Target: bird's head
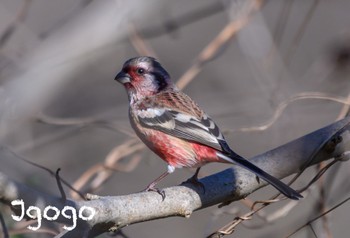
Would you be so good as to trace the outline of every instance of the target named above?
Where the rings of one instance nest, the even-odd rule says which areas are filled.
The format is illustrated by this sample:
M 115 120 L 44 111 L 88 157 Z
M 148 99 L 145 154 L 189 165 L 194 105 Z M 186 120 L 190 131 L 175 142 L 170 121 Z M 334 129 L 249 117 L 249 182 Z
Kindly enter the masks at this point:
M 129 59 L 125 62 L 121 71 L 116 75 L 115 80 L 123 84 L 127 91 L 130 100 L 138 100 L 148 96 L 154 95 L 165 90 L 170 89 L 176 87 L 171 80 L 169 75 L 165 69 L 161 65 L 157 60 L 151 57 L 142 56 Z

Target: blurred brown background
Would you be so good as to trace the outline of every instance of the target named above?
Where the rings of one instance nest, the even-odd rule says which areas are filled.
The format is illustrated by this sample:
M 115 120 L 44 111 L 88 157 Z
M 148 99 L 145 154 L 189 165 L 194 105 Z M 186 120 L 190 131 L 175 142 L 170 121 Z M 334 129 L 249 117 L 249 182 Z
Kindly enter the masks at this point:
M 128 102 L 124 88 L 113 80 L 125 60 L 142 52 L 139 48 L 144 42 L 169 72 L 174 80 L 178 80 L 196 61 L 199 54 L 222 30 L 230 22 L 240 18 L 248 1 L 143 0 L 63 0 L 57 1 L 35 0 L 0 0 L 0 143 L 25 158 L 52 170 L 62 169 L 61 176 L 72 184 L 94 165 L 103 162 L 108 154 L 116 147 L 124 144 L 135 137 L 127 119 Z M 184 89 L 220 126 L 235 151 L 248 158 L 271 149 L 335 121 L 346 108 L 334 99 L 345 100 L 350 92 L 350 1 L 343 0 L 327 1 L 308 0 L 304 1 L 283 0 L 262 1 L 262 6 L 254 13 L 245 26 L 217 51 L 214 58 L 204 64 L 199 73 Z M 129 237 L 204 237 L 249 209 L 237 202 L 219 210 L 216 206 L 194 213 L 189 219 L 179 218 L 170 218 L 133 225 L 122 230 Z M 166 164 L 145 148 L 122 158 L 114 166 L 118 169 L 133 164 L 129 170 L 98 175 L 109 177 L 94 193 L 101 195 L 121 195 L 139 191 L 166 169 Z M 239 227 L 232 237 L 283 237 L 321 212 L 318 205 L 319 192 L 315 184 L 306 197 L 287 216 L 269 224 L 263 224 L 263 219 L 256 218 Z M 9 153 L 2 153 L 0 159 L 0 170 L 12 178 L 43 191 L 59 195 L 55 180 L 45 171 L 16 159 Z M 326 184 L 326 204 L 329 208 L 349 195 L 349 186 L 346 177 L 350 168 L 348 163 L 343 163 L 325 175 L 325 180 L 332 178 L 332 182 Z M 328 224 L 332 237 L 348 237 L 346 233 L 350 206 L 346 204 L 330 214 Z M 191 170 L 178 170 L 159 185 L 168 186 L 179 184 L 192 175 Z M 278 112 L 282 113 L 270 126 L 263 130 L 242 131 L 242 129 L 266 124 Z M 251 199 L 267 198 L 276 191 L 271 188 L 266 188 L 251 195 Z M 203 169 L 202 177 L 220 170 L 228 166 L 211 164 Z M 322 221 L 312 223 L 318 237 L 328 237 Z M 314 169 L 309 169 L 303 179 L 295 182 L 295 188 L 302 187 L 314 173 Z M 306 227 L 294 237 L 312 237 L 312 231 Z M 306 96 L 303 100 L 289 101 L 302 93 Z M 264 212 L 271 213 L 281 205 L 275 205 Z M 9 224 L 13 223 L 8 212 L 4 218 Z M 29 235 L 25 237 L 52 237 L 45 235 Z M 321 99 L 310 92 L 317 92 L 326 99 Z M 88 180 L 84 187 L 89 187 L 89 182 L 99 180 Z

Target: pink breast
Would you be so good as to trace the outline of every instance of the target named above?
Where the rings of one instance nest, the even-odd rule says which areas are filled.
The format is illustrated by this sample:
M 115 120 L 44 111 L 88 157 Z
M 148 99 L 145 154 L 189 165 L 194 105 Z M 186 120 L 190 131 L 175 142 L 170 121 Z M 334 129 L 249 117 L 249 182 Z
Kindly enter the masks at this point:
M 210 147 L 192 142 L 186 141 L 182 139 L 177 138 L 164 133 L 158 131 L 148 135 L 149 147 L 160 157 L 166 162 L 171 165 L 178 168 L 181 167 L 198 167 L 203 165 L 209 162 L 219 162 L 216 154 L 216 150 Z

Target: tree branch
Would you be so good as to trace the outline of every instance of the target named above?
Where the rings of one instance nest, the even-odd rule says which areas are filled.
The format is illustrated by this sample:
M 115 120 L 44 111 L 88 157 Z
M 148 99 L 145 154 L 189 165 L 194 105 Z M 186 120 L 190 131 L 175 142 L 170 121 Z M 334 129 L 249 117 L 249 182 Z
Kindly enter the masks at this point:
M 164 189 L 166 196 L 163 202 L 159 194 L 152 192 L 144 192 L 121 196 L 100 197 L 91 195 L 89 201 L 78 201 L 68 200 L 63 204 L 61 198 L 54 198 L 49 195 L 37 192 L 18 183 L 12 181 L 4 175 L 0 175 L 0 200 L 8 204 L 15 199 L 24 199 L 26 207 L 35 205 L 43 209 L 46 205 L 61 207 L 65 205 L 73 206 L 78 209 L 84 206 L 95 208 L 96 213 L 93 219 L 85 222 L 80 221 L 74 230 L 62 233 L 60 237 L 93 237 L 104 232 L 116 230 L 120 228 L 134 223 L 174 216 L 181 216 L 188 217 L 195 211 L 217 204 L 235 201 L 247 196 L 256 190 L 267 185 L 264 181 L 257 182 L 255 175 L 237 166 L 233 167 L 199 180 L 205 187 L 205 193 L 191 184 L 185 184 Z M 342 120 L 260 155 L 254 157 L 250 161 L 277 178 L 282 178 L 301 171 L 305 168 L 320 162 L 333 158 L 346 161 L 350 147 L 350 140 L 349 129 L 350 117 Z M 56 221 L 63 223 L 70 223 L 62 218 Z

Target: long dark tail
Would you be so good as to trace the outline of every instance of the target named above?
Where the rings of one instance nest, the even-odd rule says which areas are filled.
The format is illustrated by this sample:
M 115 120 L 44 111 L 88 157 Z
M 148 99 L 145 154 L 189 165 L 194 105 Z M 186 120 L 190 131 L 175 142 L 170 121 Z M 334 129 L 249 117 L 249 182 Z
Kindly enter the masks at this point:
M 294 200 L 298 200 L 303 197 L 302 195 L 278 179 L 272 176 L 261 169 L 242 157 L 237 154 L 231 150 L 231 151 L 230 155 L 221 154 L 221 152 L 218 156 L 227 161 L 238 165 L 252 172 L 269 183 L 287 197 Z

